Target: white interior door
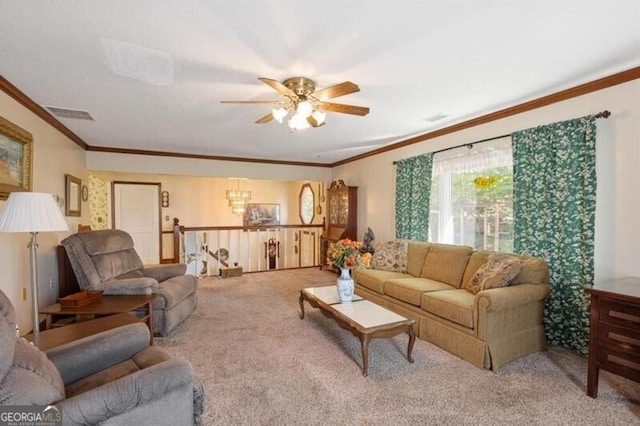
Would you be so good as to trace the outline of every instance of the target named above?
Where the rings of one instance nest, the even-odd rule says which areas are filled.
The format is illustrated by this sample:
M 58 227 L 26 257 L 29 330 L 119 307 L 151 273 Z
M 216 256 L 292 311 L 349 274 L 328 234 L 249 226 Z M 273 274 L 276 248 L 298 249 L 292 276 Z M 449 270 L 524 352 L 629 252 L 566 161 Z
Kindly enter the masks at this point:
M 144 264 L 159 264 L 161 259 L 160 236 L 160 209 L 159 205 L 160 189 L 160 183 L 135 183 L 113 182 L 113 196 L 114 228 L 124 230 L 132 236 L 134 243 L 134 247 Z
M 315 257 L 315 248 L 317 243 L 316 234 L 315 232 L 303 231 L 300 234 L 300 267 L 304 267 L 313 266 L 316 264 Z

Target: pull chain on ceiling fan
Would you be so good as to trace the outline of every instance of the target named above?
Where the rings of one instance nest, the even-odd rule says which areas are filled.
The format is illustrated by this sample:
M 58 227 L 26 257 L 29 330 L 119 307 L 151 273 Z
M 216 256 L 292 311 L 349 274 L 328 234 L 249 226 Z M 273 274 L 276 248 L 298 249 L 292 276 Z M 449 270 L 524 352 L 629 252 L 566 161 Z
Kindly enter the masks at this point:
M 305 129 L 311 127 L 319 127 L 325 124 L 326 112 L 335 112 L 363 116 L 369 114 L 369 108 L 365 107 L 327 102 L 326 100 L 360 91 L 359 87 L 355 84 L 348 81 L 316 91 L 315 83 L 311 79 L 304 77 L 293 77 L 285 80 L 281 83 L 277 80 L 266 78 L 257 78 L 268 85 L 286 98 L 278 100 L 233 101 L 224 99 L 221 103 L 253 104 L 268 104 L 279 105 L 278 109 L 274 107 L 271 112 L 256 121 L 257 125 L 267 123 L 274 119 L 281 124 L 287 115 L 292 114 L 287 123 L 291 131 Z

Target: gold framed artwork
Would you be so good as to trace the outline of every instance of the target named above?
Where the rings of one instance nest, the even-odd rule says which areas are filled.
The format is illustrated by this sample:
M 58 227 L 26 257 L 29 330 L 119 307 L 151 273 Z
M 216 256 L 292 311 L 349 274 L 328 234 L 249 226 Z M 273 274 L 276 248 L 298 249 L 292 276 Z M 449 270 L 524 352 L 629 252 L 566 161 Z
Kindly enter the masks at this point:
M 65 184 L 66 188 L 65 193 L 65 215 L 68 216 L 81 217 L 81 192 L 82 184 L 81 179 L 65 173 Z
M 32 149 L 33 137 L 30 133 L 0 116 L 0 200 L 4 200 L 8 198 L 9 194 L 13 192 L 20 192 L 31 191 L 32 185 Z
M 256 204 L 248 203 L 243 216 L 243 226 L 259 226 L 280 225 L 280 204 Z

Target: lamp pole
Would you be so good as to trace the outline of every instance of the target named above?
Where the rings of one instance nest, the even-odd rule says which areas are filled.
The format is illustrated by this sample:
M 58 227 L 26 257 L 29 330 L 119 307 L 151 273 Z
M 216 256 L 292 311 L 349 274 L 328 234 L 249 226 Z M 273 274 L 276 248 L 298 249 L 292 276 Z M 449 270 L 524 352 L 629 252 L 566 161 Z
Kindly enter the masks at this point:
M 36 241 L 37 232 L 31 232 L 31 238 L 28 246 L 30 254 L 31 283 L 33 319 L 33 334 L 34 338 L 33 342 L 37 347 L 39 344 L 39 318 L 38 295 L 38 285 L 37 262 L 37 239 Z

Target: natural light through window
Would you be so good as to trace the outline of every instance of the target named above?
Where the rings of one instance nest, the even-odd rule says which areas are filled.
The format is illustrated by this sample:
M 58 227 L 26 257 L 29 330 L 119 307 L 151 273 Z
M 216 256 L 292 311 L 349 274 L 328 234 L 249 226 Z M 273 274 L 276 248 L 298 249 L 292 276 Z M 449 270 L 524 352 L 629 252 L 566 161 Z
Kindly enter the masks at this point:
M 470 149 L 465 146 L 435 154 L 433 160 L 433 172 L 430 208 L 429 241 L 443 243 L 472 246 L 474 248 L 509 252 L 513 252 L 513 180 L 511 139 L 507 137 L 493 141 L 476 144 Z

